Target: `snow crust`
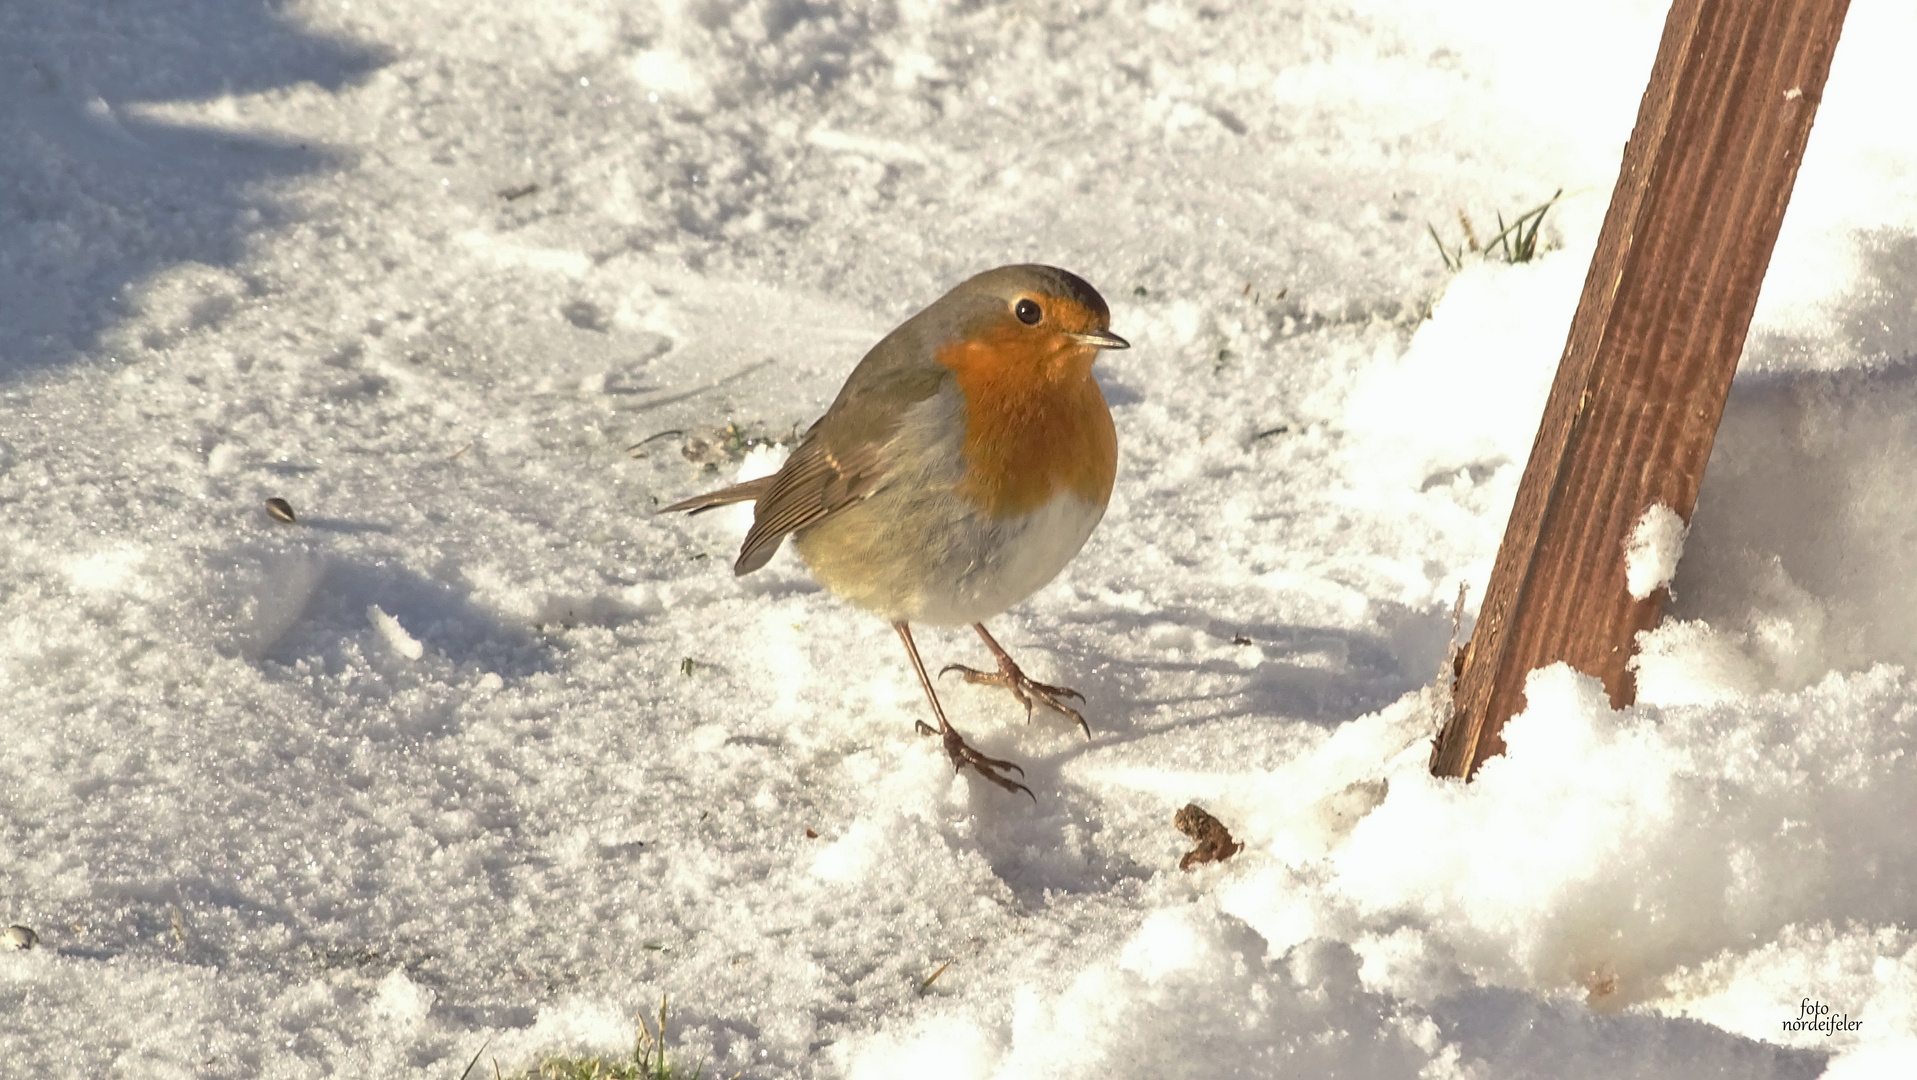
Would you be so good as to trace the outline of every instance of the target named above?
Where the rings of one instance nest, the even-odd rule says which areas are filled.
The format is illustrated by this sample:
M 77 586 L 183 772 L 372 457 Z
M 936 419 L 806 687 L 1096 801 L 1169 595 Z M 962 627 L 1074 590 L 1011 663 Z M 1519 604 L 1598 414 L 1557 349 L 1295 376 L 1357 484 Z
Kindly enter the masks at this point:
M 1530 3 L 776 2 L 161 0 L 106 6 L 22 0 L 0 8 L 0 923 L 32 927 L 38 947 L 0 953 L 0 1074 L 454 1077 L 480 1049 L 508 1075 L 553 1052 L 624 1054 L 641 1014 L 670 994 L 674 1058 L 743 1077 L 1894 1077 L 1917 1066 L 1917 319 L 1917 152 L 1903 115 L 1917 8 L 1855 0 L 1692 523 L 1663 623 L 1642 638 L 1636 706 L 1614 711 L 1595 682 L 1560 666 L 1533 673 L 1505 755 L 1466 787 L 1427 775 L 1458 586 L 1482 596 L 1662 26 L 1662 4 L 1606 0 L 1539 18 Z M 749 512 L 658 517 L 658 505 L 769 469 L 884 331 L 974 271 L 1033 259 L 1069 267 L 1101 288 L 1133 349 L 1100 358 L 1123 454 L 1112 506 L 1081 556 L 993 630 L 1034 677 L 1083 691 L 1093 742 L 985 687 L 944 686 L 953 720 L 983 752 L 1023 763 L 1038 805 L 960 776 L 912 728 L 924 705 L 890 629 L 823 594 L 789 553 L 743 580 L 727 572 Z M 1427 229 L 1454 244 L 1563 190 L 1534 263 L 1443 266 Z M 1173 812 L 1197 800 L 1248 846 L 1232 860 L 1181 874 Z M 920 631 L 929 664 L 986 662 L 970 632 Z M 1862 1023 L 1830 1034 L 1786 1028 L 1810 1006 Z

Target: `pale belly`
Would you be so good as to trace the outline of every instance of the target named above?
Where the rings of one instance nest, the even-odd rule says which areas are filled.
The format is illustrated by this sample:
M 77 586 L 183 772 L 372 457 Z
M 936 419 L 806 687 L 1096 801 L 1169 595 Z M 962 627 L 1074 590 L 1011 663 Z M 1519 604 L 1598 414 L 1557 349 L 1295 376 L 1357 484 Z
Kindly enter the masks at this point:
M 938 499 L 897 491 L 885 492 L 795 537 L 795 546 L 821 584 L 837 596 L 891 620 L 960 626 L 992 618 L 1049 583 L 1083 546 L 1105 509 L 1065 492 L 1044 507 L 1023 516 L 995 520 L 964 506 L 948 494 Z

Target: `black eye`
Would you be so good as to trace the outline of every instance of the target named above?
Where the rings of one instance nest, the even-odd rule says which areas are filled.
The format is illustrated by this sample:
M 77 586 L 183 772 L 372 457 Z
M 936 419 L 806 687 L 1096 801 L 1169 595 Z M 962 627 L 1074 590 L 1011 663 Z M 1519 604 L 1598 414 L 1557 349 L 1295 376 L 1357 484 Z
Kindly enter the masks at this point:
M 1039 304 L 1028 298 L 1019 300 L 1015 306 L 1014 313 L 1021 322 L 1029 326 L 1037 325 L 1041 321 L 1043 314 Z

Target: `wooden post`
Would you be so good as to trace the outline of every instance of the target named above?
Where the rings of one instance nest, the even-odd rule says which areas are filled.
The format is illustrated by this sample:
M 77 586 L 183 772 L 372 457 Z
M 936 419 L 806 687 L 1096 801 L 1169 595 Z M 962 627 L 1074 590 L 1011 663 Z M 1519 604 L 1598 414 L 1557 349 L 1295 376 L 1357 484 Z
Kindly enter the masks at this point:
M 1645 509 L 1661 501 L 1688 523 L 1731 381 L 1824 85 L 1849 0 L 1674 0 L 1569 337 L 1471 640 L 1458 658 L 1452 717 L 1434 744 L 1431 767 L 1436 776 L 1467 776 L 1505 747 L 1499 729 L 1522 706 L 1524 678 L 1533 669 L 1561 660 L 1602 680 L 1615 708 L 1634 701 L 1635 681 L 1628 667 L 1636 634 L 1655 623 L 1663 593 L 1633 601 L 1625 585 L 1625 542 Z

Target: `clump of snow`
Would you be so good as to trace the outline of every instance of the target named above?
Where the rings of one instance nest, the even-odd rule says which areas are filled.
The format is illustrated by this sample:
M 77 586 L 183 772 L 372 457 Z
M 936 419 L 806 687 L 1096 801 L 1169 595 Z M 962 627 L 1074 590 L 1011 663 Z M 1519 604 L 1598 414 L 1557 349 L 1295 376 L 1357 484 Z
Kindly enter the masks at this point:
M 1662 624 L 1638 636 L 1638 655 L 1631 660 L 1639 702 L 1660 705 L 1680 705 L 1728 702 L 1761 692 L 1771 686 L 1761 665 L 1747 653 L 1745 637 L 1699 622 L 1668 617 Z
M 1687 524 L 1669 505 L 1659 502 L 1647 507 L 1634 526 L 1625 544 L 1627 590 L 1633 599 L 1643 600 L 1659 589 L 1668 589 L 1682 556 Z
M 418 660 L 424 655 L 424 646 L 420 641 L 409 634 L 397 619 L 376 604 L 368 607 L 367 616 L 370 623 L 389 647 L 396 653 L 410 660 Z
M 1073 975 L 1057 994 L 1020 993 L 1003 1021 L 943 1014 L 898 1034 L 872 1040 L 848 1053 L 848 1077 L 944 1076 L 955 1077 L 1098 1077 L 1118 1070 L 1138 1075 L 1194 1078 L 1218 1075 L 1221 1066 L 1253 1075 L 1296 1069 L 1313 1075 L 1348 1070 L 1360 1075 L 1468 1077 L 1431 1018 L 1417 1008 L 1404 1009 L 1361 988 L 1357 957 L 1342 943 L 1317 942 L 1271 957 L 1264 940 L 1243 922 L 1202 901 L 1152 913 L 1112 957 L 1096 961 Z
M 1331 858 L 1335 887 L 1361 915 L 1413 917 L 1427 938 L 1482 977 L 1504 984 L 1569 987 L 1600 971 L 1614 980 L 1614 1005 L 1658 996 L 1662 977 L 1752 940 L 1771 940 L 1786 928 L 1835 919 L 1878 925 L 1903 908 L 1904 890 L 1882 887 L 1917 872 L 1917 842 L 1872 816 L 1912 802 L 1909 682 L 1886 667 L 1849 677 L 1831 676 L 1796 699 L 1746 698 L 1737 705 L 1646 706 L 1614 713 L 1599 682 L 1556 664 L 1527 679 L 1525 710 L 1504 728 L 1508 754 L 1489 761 L 1469 787 L 1435 780 L 1407 761 L 1391 774 L 1391 793 Z
M 395 969 L 380 981 L 372 1005 L 373 1015 L 401 1027 L 412 1027 L 425 1018 L 432 1006 L 434 995 L 431 991 L 412 982 L 402 969 Z

